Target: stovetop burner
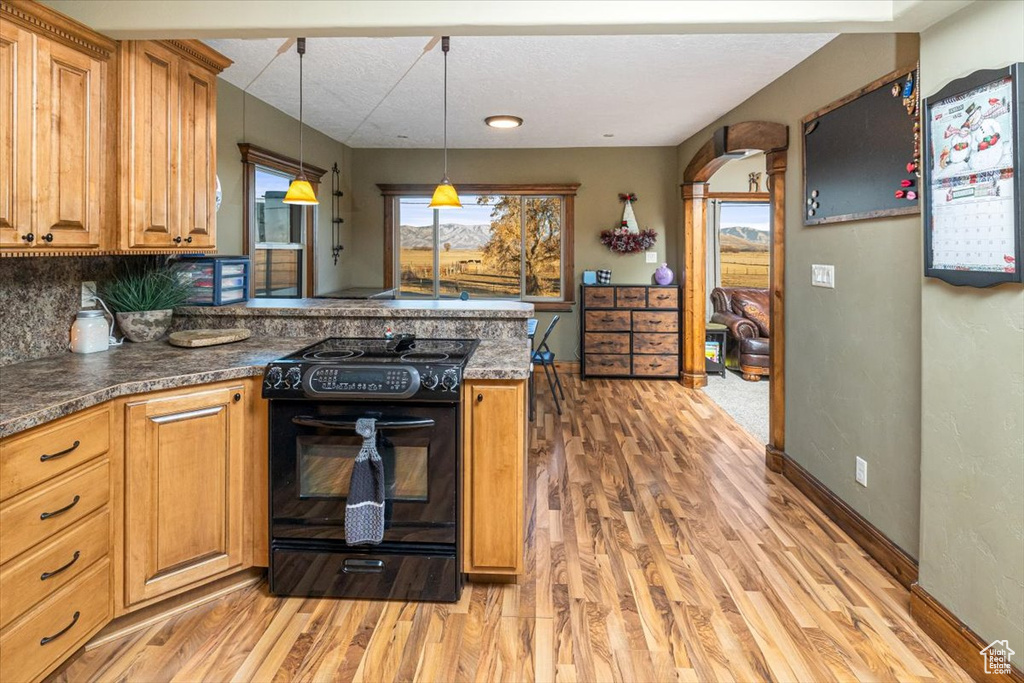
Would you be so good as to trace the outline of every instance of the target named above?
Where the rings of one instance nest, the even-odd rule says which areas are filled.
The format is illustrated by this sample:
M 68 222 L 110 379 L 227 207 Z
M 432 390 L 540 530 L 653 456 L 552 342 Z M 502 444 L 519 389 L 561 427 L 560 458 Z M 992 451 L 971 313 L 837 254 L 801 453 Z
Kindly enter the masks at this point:
M 430 363 L 447 362 L 459 364 L 465 361 L 475 348 L 476 340 L 396 339 L 349 338 L 329 338 L 283 358 L 282 361 L 301 361 L 309 363 L 347 363 L 368 364 L 391 363 Z
M 353 359 L 363 355 L 363 351 L 348 349 L 341 349 L 339 350 L 325 350 L 308 352 L 302 355 L 303 360 L 312 361 L 337 361 Z
M 400 359 L 405 362 L 422 363 L 431 363 L 442 362 L 447 360 L 451 357 L 446 353 L 414 352 L 410 352 L 402 355 Z

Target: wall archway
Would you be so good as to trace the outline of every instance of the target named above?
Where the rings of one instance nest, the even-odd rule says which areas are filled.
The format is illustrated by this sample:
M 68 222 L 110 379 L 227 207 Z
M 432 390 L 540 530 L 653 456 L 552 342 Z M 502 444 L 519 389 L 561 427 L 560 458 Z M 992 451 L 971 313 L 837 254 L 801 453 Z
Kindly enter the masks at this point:
M 708 384 L 704 364 L 704 350 L 706 311 L 706 232 L 708 181 L 715 172 L 731 160 L 741 157 L 751 150 L 765 152 L 771 217 L 770 304 L 771 341 L 769 362 L 770 402 L 769 441 L 765 448 L 769 465 L 780 456 L 785 447 L 785 369 L 784 286 L 785 264 L 785 174 L 787 165 L 788 127 L 783 124 L 761 121 L 748 121 L 717 129 L 691 160 L 684 171 L 681 188 L 683 204 L 683 265 L 685 281 L 683 295 L 684 346 L 680 382 L 690 388 L 700 388 Z

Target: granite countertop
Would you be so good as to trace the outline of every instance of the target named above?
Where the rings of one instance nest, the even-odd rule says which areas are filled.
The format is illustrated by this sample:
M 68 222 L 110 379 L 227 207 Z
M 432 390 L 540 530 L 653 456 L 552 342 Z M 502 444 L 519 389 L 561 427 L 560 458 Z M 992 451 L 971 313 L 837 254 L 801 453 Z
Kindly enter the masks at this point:
M 66 353 L 41 359 L 0 367 L 0 437 L 5 437 L 117 397 L 179 387 L 261 375 L 267 363 L 320 340 L 303 338 L 254 338 L 226 345 L 192 349 L 173 347 L 165 341 L 137 344 L 128 343 L 105 352 L 85 355 Z M 469 379 L 523 379 L 529 376 L 529 340 L 483 340 L 467 365 L 463 375 Z
M 534 316 L 534 304 L 515 301 L 443 299 L 439 300 L 391 299 L 339 299 L 306 298 L 302 299 L 259 299 L 240 304 L 221 306 L 186 306 L 175 309 L 176 315 L 199 316 L 319 317 L 454 318 L 525 319 Z

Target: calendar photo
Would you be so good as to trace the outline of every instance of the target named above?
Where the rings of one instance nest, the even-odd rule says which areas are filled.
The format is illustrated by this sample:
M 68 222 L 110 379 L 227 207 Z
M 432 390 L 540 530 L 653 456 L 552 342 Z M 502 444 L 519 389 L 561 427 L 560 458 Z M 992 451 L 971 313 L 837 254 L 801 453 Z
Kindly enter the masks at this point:
M 926 101 L 924 109 L 925 146 L 924 181 L 928 193 L 925 209 L 925 274 L 953 284 L 983 287 L 1006 282 L 1021 282 L 1021 154 L 1020 145 L 1021 109 L 1018 64 L 1005 69 L 982 71 L 954 82 Z

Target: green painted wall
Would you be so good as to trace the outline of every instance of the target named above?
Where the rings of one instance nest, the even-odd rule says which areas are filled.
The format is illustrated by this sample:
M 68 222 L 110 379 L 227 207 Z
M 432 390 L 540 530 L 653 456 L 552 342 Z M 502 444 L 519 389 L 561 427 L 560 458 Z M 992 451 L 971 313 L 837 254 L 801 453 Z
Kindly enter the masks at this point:
M 928 278 L 922 286 L 922 462 L 920 584 L 985 640 L 1008 639 L 1018 668 L 1024 661 L 1024 288 L 1020 285 L 1003 285 L 988 289 L 956 288 Z M 977 2 L 929 29 L 920 37 L 923 94 L 932 94 L 950 81 L 980 69 L 1005 67 L 1008 63 L 1024 61 L 1024 2 Z

